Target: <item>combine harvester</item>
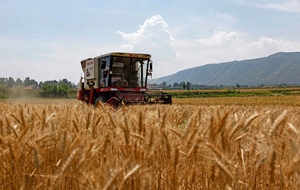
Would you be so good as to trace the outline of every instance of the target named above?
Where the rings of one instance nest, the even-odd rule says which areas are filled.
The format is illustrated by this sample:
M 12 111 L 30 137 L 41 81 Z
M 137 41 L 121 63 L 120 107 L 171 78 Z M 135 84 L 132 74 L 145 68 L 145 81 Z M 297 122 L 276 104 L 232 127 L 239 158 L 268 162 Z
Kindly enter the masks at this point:
M 152 72 L 153 64 L 151 59 L 151 55 L 147 54 L 125 53 L 115 52 L 106 54 L 93 58 L 89 58 L 81 61 L 82 69 L 84 73 L 84 82 L 81 77 L 78 90 L 77 99 L 85 102 L 89 105 L 97 106 L 99 102 L 108 104 L 116 108 L 121 105 L 142 104 L 172 104 L 171 95 L 161 92 L 151 93 L 147 92 L 147 80 L 148 76 L 152 76 Z

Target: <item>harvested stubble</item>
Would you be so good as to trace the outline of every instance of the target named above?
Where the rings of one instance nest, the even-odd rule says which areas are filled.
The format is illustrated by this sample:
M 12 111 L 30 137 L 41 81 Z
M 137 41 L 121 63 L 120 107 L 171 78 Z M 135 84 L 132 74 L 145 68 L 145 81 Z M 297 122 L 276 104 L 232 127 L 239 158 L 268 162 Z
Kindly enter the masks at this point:
M 101 105 L 96 109 L 84 105 L 74 106 L 29 106 L 0 104 L 0 185 L 1 189 L 123 189 L 263 189 L 290 189 L 299 188 L 300 141 L 298 127 L 300 121 L 298 108 L 292 107 L 274 107 L 260 106 L 248 108 L 243 106 L 135 106 L 122 108 L 116 111 Z

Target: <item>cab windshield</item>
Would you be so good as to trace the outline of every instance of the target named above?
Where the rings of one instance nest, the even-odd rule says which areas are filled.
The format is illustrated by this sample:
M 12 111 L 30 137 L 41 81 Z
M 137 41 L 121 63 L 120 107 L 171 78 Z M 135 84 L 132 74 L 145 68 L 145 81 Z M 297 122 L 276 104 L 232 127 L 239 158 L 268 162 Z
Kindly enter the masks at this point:
M 128 87 L 132 88 L 141 87 L 146 87 L 147 81 L 147 75 L 149 59 L 136 58 L 118 57 L 113 57 L 112 65 L 111 82 L 111 86 L 116 87 L 121 87 L 125 88 Z

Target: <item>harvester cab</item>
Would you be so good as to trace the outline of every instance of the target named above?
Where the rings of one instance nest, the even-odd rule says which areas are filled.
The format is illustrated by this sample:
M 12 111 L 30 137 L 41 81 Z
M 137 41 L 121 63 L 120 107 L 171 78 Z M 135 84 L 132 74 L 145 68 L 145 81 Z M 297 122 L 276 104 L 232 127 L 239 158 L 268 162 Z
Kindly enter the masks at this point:
M 125 53 L 115 52 L 106 54 L 93 58 L 89 58 L 81 61 L 82 69 L 84 73 L 84 79 L 80 79 L 77 97 L 77 99 L 85 102 L 90 105 L 94 105 L 96 107 L 99 102 L 110 104 L 114 107 L 118 107 L 119 105 L 138 104 L 172 104 L 171 95 L 165 93 L 160 91 L 158 92 L 148 92 L 147 87 L 147 82 L 148 76 L 152 77 L 153 63 L 151 59 L 151 55 L 147 54 Z

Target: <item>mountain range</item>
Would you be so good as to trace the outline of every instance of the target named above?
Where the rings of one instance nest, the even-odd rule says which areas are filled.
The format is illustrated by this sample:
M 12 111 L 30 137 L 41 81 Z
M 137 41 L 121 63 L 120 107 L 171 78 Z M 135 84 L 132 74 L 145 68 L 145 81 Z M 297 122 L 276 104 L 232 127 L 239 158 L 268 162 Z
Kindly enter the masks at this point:
M 209 64 L 183 70 L 171 75 L 155 79 L 149 80 L 150 83 L 154 83 L 159 84 L 165 81 L 169 84 L 178 83 L 183 81 L 201 85 L 235 85 L 237 84 L 242 85 L 246 85 L 255 86 L 264 84 L 265 85 L 275 85 L 283 83 L 290 84 L 296 84 L 300 83 L 300 52 L 278 52 L 280 53 L 273 54 L 267 57 L 240 61 L 236 61 L 214 64 Z

